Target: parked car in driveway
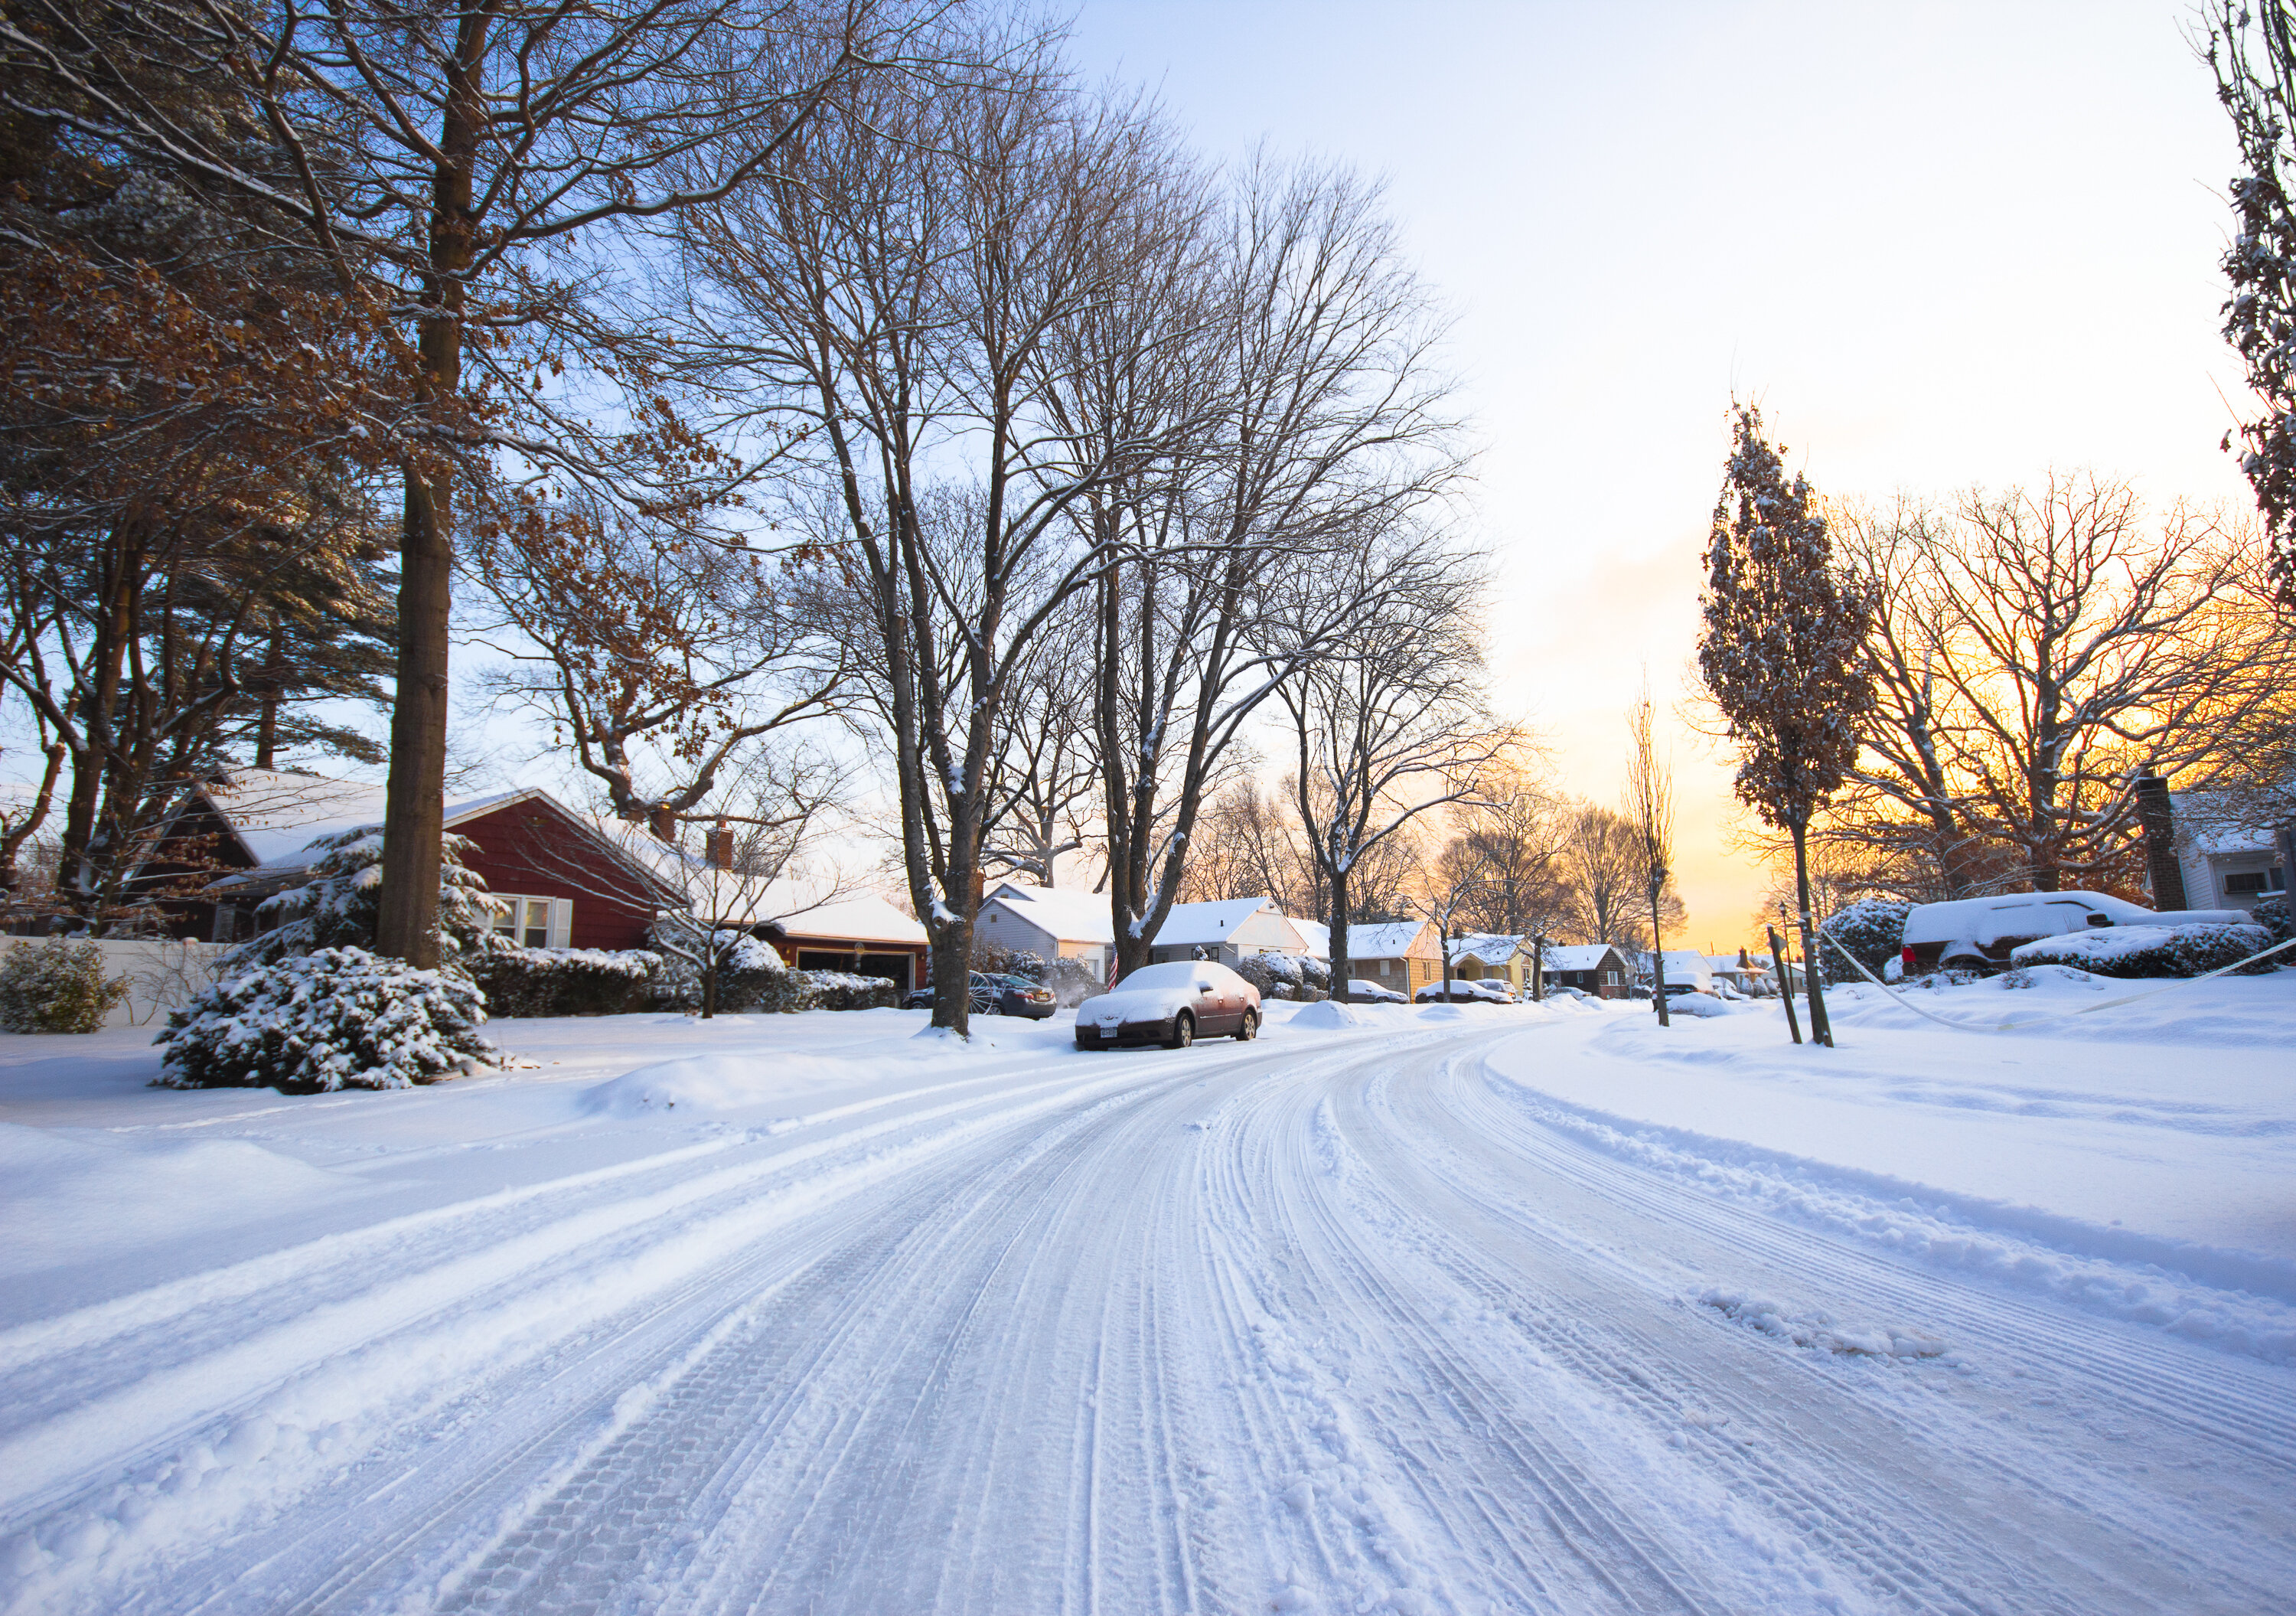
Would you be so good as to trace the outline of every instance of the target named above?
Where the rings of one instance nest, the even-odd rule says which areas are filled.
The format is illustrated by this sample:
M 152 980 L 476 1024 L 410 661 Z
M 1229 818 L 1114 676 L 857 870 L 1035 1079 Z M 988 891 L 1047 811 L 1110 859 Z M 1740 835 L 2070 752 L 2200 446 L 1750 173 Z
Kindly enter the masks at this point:
M 2058 891 L 2007 894 L 1921 905 L 1908 912 L 1903 934 L 1902 967 L 1909 974 L 1944 969 L 1992 972 L 2008 968 L 2013 949 L 2028 941 L 2117 926 L 2167 926 L 2198 923 L 2237 925 L 2250 917 L 2239 910 L 2188 910 L 2157 912 L 2103 893 Z
M 1232 969 L 1213 962 L 1170 962 L 1144 967 L 1120 980 L 1112 992 L 1086 1000 L 1078 1008 L 1075 1038 L 1078 1048 L 1111 1047 L 1128 1043 L 1157 1042 L 1183 1048 L 1200 1037 L 1229 1035 L 1244 1041 L 1256 1037 L 1262 1019 L 1259 991 Z
M 1518 1002 L 1512 989 L 1502 982 L 1486 979 L 1477 980 L 1454 978 L 1450 982 L 1448 997 L 1454 1002 L 1476 1002 L 1511 1005 Z M 1438 980 L 1423 988 L 1414 997 L 1420 1003 L 1439 1002 L 1446 997 L 1445 984 Z
M 1021 977 L 975 972 L 970 977 L 970 1007 L 972 1014 L 1004 1014 L 1040 1020 L 1051 1018 L 1057 1008 L 1056 995 L 1041 985 Z M 903 1000 L 904 1008 L 931 1009 L 935 1002 L 935 991 L 931 985 L 911 991 Z
M 1402 1005 L 1407 1002 L 1404 994 L 1365 979 L 1350 979 L 1349 986 L 1352 1001 L 1359 1003 L 1383 1003 Z

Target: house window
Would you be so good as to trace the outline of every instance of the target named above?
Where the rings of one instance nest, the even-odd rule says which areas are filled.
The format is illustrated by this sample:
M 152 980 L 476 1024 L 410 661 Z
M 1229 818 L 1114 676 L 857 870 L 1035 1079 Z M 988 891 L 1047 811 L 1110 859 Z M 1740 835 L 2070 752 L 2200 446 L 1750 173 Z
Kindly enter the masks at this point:
M 571 900 L 512 894 L 495 894 L 504 908 L 494 917 L 493 931 L 510 938 L 518 946 L 533 948 L 565 947 L 570 927 Z
M 2268 892 L 2286 891 L 2285 869 L 2276 866 L 2268 870 L 2227 873 L 2223 879 L 2223 890 L 2227 897 L 2259 897 Z

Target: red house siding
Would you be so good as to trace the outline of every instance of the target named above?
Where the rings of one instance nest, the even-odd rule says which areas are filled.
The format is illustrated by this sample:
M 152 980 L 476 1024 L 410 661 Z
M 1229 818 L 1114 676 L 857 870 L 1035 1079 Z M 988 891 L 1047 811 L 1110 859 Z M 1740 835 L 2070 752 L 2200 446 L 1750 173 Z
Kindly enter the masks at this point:
M 468 838 L 478 850 L 465 863 L 493 891 L 572 900 L 568 944 L 574 948 L 619 949 L 642 947 L 655 912 L 670 901 L 614 857 L 594 831 L 541 800 L 528 798 L 453 824 L 450 833 Z

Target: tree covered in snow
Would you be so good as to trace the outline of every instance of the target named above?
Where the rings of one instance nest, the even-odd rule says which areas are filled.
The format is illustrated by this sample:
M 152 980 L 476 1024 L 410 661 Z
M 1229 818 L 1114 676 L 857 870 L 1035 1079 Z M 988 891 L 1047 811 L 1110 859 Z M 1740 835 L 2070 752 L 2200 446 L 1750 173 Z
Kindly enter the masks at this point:
M 309 882 L 266 899 L 257 911 L 270 929 L 233 951 L 229 969 L 261 966 L 327 947 L 371 948 L 374 942 L 383 869 L 383 839 L 379 826 L 367 825 L 317 838 L 312 845 L 324 849 Z M 503 906 L 461 859 L 476 849 L 465 837 L 444 836 L 438 915 L 441 931 L 437 948 L 443 970 L 467 977 L 488 951 L 512 945 L 492 927 Z
M 2244 169 L 2229 185 L 2237 226 L 2221 261 L 2232 291 L 2223 308 L 2225 337 L 2240 354 L 2263 413 L 2239 427 L 2243 469 L 2255 493 L 2275 552 L 2273 568 L 2284 606 L 2296 611 L 2296 202 L 2290 185 L 2296 174 L 2296 18 L 2286 0 L 2210 0 L 2205 25 L 2204 53 L 2216 77 L 2218 97 L 2233 121 Z
M 190 1005 L 174 1013 L 156 1041 L 166 1046 L 159 1085 L 176 1087 L 267 1087 L 292 1093 L 331 1091 L 346 1087 L 400 1088 L 470 1071 L 493 1054 L 480 1029 L 488 1018 L 484 1001 L 475 984 L 455 971 L 422 971 L 351 947 L 324 947 L 232 973 Z
M 1783 447 L 1766 439 L 1759 410 L 1742 406 L 1734 411 L 1734 439 L 1711 527 L 1698 658 L 1707 690 L 1726 719 L 1741 759 L 1734 784 L 1739 798 L 1792 839 L 1805 954 L 1816 947 L 1808 878 L 1808 834 L 1812 816 L 1849 776 L 1859 753 L 1859 725 L 1875 702 L 1862 652 L 1874 608 L 1863 585 L 1834 565 L 1827 521 L 1806 477 L 1786 477 Z M 1832 1043 L 1820 998 L 1812 988 L 1813 1030 L 1822 1043 Z

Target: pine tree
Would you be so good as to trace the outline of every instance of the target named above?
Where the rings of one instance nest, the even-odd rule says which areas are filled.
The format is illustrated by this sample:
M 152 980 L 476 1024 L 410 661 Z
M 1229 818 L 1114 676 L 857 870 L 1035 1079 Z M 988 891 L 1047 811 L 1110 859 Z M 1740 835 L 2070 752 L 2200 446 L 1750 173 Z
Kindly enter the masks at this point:
M 1857 757 L 1859 721 L 1874 708 L 1874 695 L 1858 654 L 1871 625 L 1874 605 L 1861 584 L 1833 565 L 1825 517 L 1806 477 L 1786 478 L 1783 447 L 1767 441 L 1759 411 L 1742 406 L 1734 410 L 1734 443 L 1711 528 L 1698 659 L 1707 689 L 1726 719 L 1741 757 L 1734 783 L 1738 797 L 1792 837 L 1805 957 L 1816 950 L 1806 841 L 1812 816 L 1843 783 Z M 1833 1043 L 1816 972 L 1808 977 L 1814 1037 L 1828 1046 Z

